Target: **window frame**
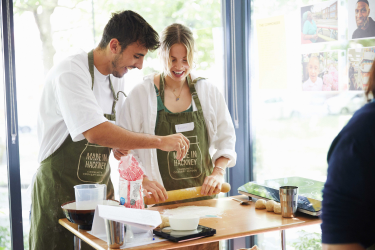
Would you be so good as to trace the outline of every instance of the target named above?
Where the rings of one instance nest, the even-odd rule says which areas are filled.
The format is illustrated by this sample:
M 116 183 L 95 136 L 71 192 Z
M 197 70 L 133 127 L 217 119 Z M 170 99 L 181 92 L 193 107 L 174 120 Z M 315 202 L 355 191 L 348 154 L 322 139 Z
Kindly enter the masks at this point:
M 235 126 L 236 138 L 236 142 L 237 162 L 235 166 L 227 171 L 228 180 L 231 185 L 230 196 L 238 195 L 237 189 L 246 183 L 253 180 L 252 140 L 250 112 L 250 58 L 251 6 L 251 0 L 244 0 L 240 1 L 232 0 L 222 0 L 222 9 L 224 33 L 225 74 L 226 90 L 226 99 L 233 122 Z M 256 236 L 251 236 L 230 240 L 228 249 L 249 248 L 256 244 Z M 239 119 L 237 128 L 235 119 Z
M 15 67 L 14 34 L 13 11 L 13 0 L 2 0 L 1 3 L 2 23 L 1 27 L 2 43 L 2 52 L 4 67 L 4 79 L 5 101 L 6 134 L 7 156 L 8 180 L 9 219 L 10 223 L 11 243 L 11 249 L 24 250 L 23 234 L 22 211 L 21 191 L 20 168 L 18 126 L 17 103 L 16 86 Z M 13 139 L 10 127 L 14 126 L 16 135 Z

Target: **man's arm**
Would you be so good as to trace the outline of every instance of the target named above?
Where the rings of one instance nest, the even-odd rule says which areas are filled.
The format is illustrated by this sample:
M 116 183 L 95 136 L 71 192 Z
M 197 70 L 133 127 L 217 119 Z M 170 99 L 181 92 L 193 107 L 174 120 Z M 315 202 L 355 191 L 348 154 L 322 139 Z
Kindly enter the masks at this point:
M 355 243 L 353 244 L 323 244 L 322 246 L 322 250 L 364 250 L 366 249 L 359 244 Z
M 147 134 L 137 133 L 131 132 L 113 124 L 109 122 L 104 122 L 82 133 L 88 141 L 95 144 L 112 148 L 116 148 L 124 150 L 141 149 L 146 149 L 155 148 L 160 149 L 164 151 L 177 151 L 177 159 L 182 160 L 186 153 L 189 148 L 189 141 L 186 137 L 181 134 L 175 134 L 167 136 L 156 136 Z

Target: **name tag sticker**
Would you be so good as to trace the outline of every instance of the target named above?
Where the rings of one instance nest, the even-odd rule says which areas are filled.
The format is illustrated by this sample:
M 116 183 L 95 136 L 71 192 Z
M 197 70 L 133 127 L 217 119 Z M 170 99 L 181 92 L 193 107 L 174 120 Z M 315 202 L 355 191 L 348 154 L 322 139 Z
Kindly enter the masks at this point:
M 186 132 L 189 131 L 193 131 L 194 129 L 194 122 L 190 122 L 192 123 L 179 124 L 175 125 L 176 131 L 176 133 Z

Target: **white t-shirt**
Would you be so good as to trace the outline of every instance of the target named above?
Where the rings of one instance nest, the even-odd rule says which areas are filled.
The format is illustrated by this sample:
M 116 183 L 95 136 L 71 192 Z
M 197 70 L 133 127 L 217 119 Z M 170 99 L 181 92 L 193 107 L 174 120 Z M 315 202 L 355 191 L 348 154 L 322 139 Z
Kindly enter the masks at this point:
M 85 139 L 82 133 L 104 122 L 108 121 L 103 114 L 112 114 L 113 95 L 109 83 L 109 75 L 102 75 L 94 66 L 94 88 L 92 91 L 92 80 L 89 72 L 88 61 L 88 54 L 81 50 L 78 52 L 68 57 L 53 67 L 47 75 L 40 103 L 39 110 L 37 128 L 38 136 L 40 147 L 38 161 L 41 162 L 58 149 L 69 135 L 71 136 L 73 141 L 79 141 Z M 124 88 L 123 77 L 122 79 L 111 76 L 111 81 L 116 93 Z M 120 94 L 116 107 L 117 112 L 124 100 L 124 96 Z
M 317 79 L 314 84 L 314 82 L 312 82 L 310 78 L 306 81 L 303 83 L 302 90 L 305 91 L 322 91 L 323 83 L 322 79 L 319 77 L 317 77 Z

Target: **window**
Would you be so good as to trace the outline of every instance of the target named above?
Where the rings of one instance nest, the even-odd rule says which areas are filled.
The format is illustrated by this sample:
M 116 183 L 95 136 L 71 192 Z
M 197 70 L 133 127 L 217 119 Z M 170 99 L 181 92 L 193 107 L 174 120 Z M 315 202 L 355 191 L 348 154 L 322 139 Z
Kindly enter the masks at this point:
M 181 23 L 188 26 L 193 31 L 197 46 L 194 63 L 194 72 L 200 76 L 207 77 L 224 92 L 224 62 L 223 35 L 221 15 L 221 2 L 217 0 L 188 1 L 150 0 L 129 1 L 69 0 L 53 4 L 45 1 L 34 2 L 14 1 L 14 33 L 15 37 L 18 99 L 18 113 L 20 136 L 20 155 L 23 211 L 23 225 L 25 238 L 28 238 L 29 226 L 29 213 L 31 198 L 30 185 L 34 174 L 38 166 L 38 141 L 36 127 L 40 96 L 42 92 L 45 76 L 54 63 L 59 61 L 78 48 L 88 51 L 96 47 L 101 37 L 102 31 L 112 12 L 121 11 L 127 9 L 137 12 L 142 16 L 160 33 L 164 27 L 175 22 Z M 126 81 L 125 92 L 129 93 L 134 86 L 141 81 L 144 76 L 160 70 L 157 52 L 152 52 L 146 56 L 142 70 L 132 70 L 125 77 Z M 117 161 L 111 156 L 112 176 L 116 194 L 118 195 L 118 180 Z M 27 242 L 25 246 L 27 250 Z
M 251 85 L 251 101 L 252 127 L 254 131 L 253 159 L 255 180 L 261 180 L 297 176 L 324 182 L 326 178 L 327 165 L 326 158 L 329 147 L 334 138 L 351 117 L 353 113 L 366 103 L 363 91 L 366 87 L 367 65 L 374 60 L 373 54 L 374 39 L 353 40 L 352 35 L 356 27 L 354 16 L 354 6 L 357 1 L 281 1 L 277 0 L 267 1 L 253 0 L 252 4 L 251 69 L 252 74 Z M 310 248 L 320 244 L 320 226 L 312 226 L 302 229 L 286 230 L 287 248 L 303 249 L 299 245 L 307 237 L 312 237 Z M 261 249 L 279 249 L 280 233 L 258 235 L 258 242 Z M 260 28 L 259 23 L 271 23 L 276 21 L 283 22 L 282 31 L 270 28 L 266 32 Z M 306 33 L 304 23 L 308 22 L 307 11 L 312 12 L 312 20 L 317 24 L 313 33 Z M 306 86 L 313 77 L 321 81 L 320 89 L 310 89 Z M 312 65 L 314 60 L 317 72 L 311 73 L 308 67 Z M 317 38 L 305 38 L 305 34 L 317 34 Z

